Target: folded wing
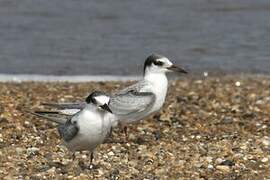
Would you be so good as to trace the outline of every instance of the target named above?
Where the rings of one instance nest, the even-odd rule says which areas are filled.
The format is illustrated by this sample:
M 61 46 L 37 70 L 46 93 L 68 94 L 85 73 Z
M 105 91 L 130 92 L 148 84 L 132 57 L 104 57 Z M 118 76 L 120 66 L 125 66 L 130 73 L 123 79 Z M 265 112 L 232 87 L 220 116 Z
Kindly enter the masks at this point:
M 114 114 L 121 117 L 121 119 L 129 119 L 133 121 L 137 120 L 141 116 L 150 110 L 153 105 L 155 101 L 155 96 L 153 93 L 149 92 L 139 92 L 135 90 L 130 90 L 128 91 L 120 94 L 114 95 L 111 99 L 109 106 L 113 113 Z

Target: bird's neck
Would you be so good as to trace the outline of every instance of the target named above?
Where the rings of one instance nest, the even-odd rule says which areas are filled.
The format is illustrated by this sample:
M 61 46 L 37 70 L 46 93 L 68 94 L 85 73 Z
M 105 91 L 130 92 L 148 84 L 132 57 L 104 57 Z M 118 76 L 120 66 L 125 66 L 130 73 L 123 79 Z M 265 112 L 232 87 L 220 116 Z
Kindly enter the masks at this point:
M 88 104 L 87 104 L 85 108 L 83 109 L 86 113 L 88 111 L 95 112 L 99 111 L 99 108 L 95 105 L 90 103 Z
M 144 76 L 144 80 L 148 81 L 149 82 L 154 85 L 158 85 L 157 86 L 159 85 L 166 86 L 167 89 L 168 80 L 167 77 L 165 73 L 154 73 L 146 72 Z

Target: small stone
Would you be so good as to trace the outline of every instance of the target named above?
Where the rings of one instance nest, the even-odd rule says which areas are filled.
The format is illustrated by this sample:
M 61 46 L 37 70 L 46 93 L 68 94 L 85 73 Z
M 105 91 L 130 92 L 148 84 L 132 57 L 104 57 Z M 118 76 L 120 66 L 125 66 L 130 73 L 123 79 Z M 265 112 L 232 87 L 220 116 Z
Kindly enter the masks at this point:
M 216 164 L 220 165 L 224 160 L 220 158 L 217 158 L 215 161 Z
M 268 162 L 269 159 L 266 157 L 265 157 L 261 159 L 261 162 L 265 163 Z
M 235 86 L 239 87 L 240 85 L 241 87 L 241 84 L 238 80 L 236 83 L 235 81 Z
M 227 124 L 229 124 L 233 122 L 233 118 L 228 116 L 227 116 L 223 118 L 222 123 Z
M 206 156 L 206 160 L 209 164 L 210 163 L 213 161 L 213 157 L 208 156 L 207 158 Z
M 20 154 L 24 152 L 24 149 L 19 147 L 17 147 L 16 150 L 17 153 Z
M 86 174 L 80 173 L 79 178 L 80 179 L 88 179 L 89 178 Z
M 216 165 L 216 169 L 221 170 L 219 171 L 228 172 L 226 173 L 230 172 L 230 168 L 227 166 L 222 165 L 218 165 L 217 167 Z
M 87 159 L 89 157 L 87 155 L 83 154 L 82 157 L 82 159 Z
M 262 124 L 258 122 L 256 124 L 257 127 L 260 127 Z
M 254 160 L 254 156 L 249 154 L 249 155 L 246 156 L 248 160 Z
M 70 159 L 62 159 L 62 164 L 65 165 L 69 164 L 71 161 Z
M 182 141 L 184 141 L 184 142 L 188 140 L 188 138 L 183 135 L 182 136 Z
M 115 155 L 114 152 L 111 151 L 107 154 L 110 156 L 114 156 Z
M 39 148 L 33 147 L 27 149 L 27 154 L 30 155 L 37 155 L 39 151 Z
M 29 121 L 25 121 L 24 123 L 27 127 L 28 125 L 29 127 L 30 123 Z
M 57 168 L 53 167 L 47 171 L 49 174 L 54 174 L 56 169 Z
M 206 167 L 209 169 L 214 169 L 214 166 L 211 164 L 210 164 Z
M 268 126 L 267 125 L 263 125 L 262 128 L 262 129 L 266 129 Z
M 135 143 L 141 145 L 145 143 L 145 139 L 141 137 L 138 137 L 135 141 Z
M 161 136 L 161 135 L 160 131 L 155 131 L 153 132 L 155 139 L 156 140 L 160 140 Z
M 245 145 L 243 145 L 239 147 L 243 150 L 246 150 L 248 148 L 247 145 L 243 144 Z
M 265 146 L 270 146 L 270 138 L 266 136 L 266 138 L 265 136 L 262 140 L 262 144 Z
M 120 170 L 117 169 L 113 170 L 110 174 L 110 179 L 119 179 L 118 175 L 119 177 L 119 171 Z
M 71 179 L 75 178 L 71 175 L 70 175 L 66 178 Z
M 219 164 L 221 165 L 230 166 L 234 166 L 235 164 L 233 161 L 229 160 L 225 160 Z

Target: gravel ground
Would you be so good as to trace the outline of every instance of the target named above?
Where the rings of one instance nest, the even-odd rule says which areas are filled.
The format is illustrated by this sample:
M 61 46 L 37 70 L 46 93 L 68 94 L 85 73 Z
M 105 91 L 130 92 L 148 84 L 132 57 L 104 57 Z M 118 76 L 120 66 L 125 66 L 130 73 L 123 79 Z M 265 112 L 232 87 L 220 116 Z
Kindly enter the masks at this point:
M 172 83 L 164 108 L 158 113 L 137 124 L 130 125 L 128 141 L 126 141 L 123 132 L 119 129 L 115 129 L 110 140 L 97 148 L 95 152 L 94 167 L 89 169 L 90 159 L 87 152 L 77 153 L 74 160 L 66 148 L 62 145 L 54 123 L 40 120 L 30 115 L 22 113 L 24 109 L 29 107 L 38 108 L 40 102 L 80 100 L 93 90 L 105 90 L 110 92 L 131 83 L 115 82 L 101 83 L 0 83 L 0 179 L 117 179 L 248 179 L 270 179 L 270 77 L 261 77 L 227 76 L 204 79 L 183 79 Z

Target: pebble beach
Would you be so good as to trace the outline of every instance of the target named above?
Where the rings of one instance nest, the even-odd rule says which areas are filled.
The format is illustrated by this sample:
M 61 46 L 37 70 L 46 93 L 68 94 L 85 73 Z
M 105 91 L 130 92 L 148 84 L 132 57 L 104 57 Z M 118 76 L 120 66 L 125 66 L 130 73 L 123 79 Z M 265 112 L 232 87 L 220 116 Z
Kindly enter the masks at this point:
M 89 82 L 85 83 L 53 82 L 48 83 L 42 82 L 0 83 L 0 179 L 113 179 L 214 179 L 270 179 L 270 76 L 240 75 L 218 77 L 200 78 L 188 78 L 172 81 L 164 107 L 156 114 L 138 123 L 128 126 L 128 139 L 127 141 L 121 129 L 114 129 L 112 134 L 107 141 L 96 149 L 94 159 L 94 166 L 89 169 L 90 159 L 87 152 L 77 152 L 74 161 L 71 154 L 62 144 L 54 124 L 37 118 L 24 112 L 28 110 L 42 108 L 41 102 L 57 102 L 80 101 L 92 91 L 97 90 L 112 92 L 131 84 L 133 82 Z

